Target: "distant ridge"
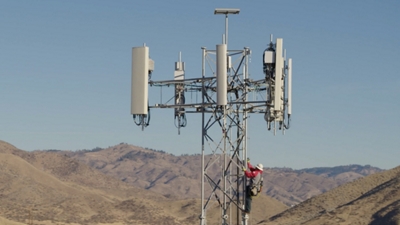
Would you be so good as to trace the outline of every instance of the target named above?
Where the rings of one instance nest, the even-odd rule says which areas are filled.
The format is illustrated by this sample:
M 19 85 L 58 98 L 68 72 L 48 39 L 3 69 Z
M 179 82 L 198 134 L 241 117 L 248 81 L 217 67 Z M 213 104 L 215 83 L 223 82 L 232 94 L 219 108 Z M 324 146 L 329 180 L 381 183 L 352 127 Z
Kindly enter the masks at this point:
M 163 152 L 122 143 L 105 149 L 97 148 L 92 150 L 74 151 L 61 151 L 60 153 L 65 154 L 103 172 L 103 173 L 121 180 L 137 187 L 149 190 L 168 196 L 182 199 L 187 198 L 200 198 L 200 185 L 201 157 L 199 154 L 193 155 L 185 155 L 177 156 Z M 323 193 L 344 183 L 381 171 L 378 167 L 354 165 L 345 165 L 347 166 L 326 167 L 295 170 L 288 168 L 264 168 L 264 194 L 272 197 L 289 206 L 297 204 L 312 197 Z M 216 164 L 211 170 L 211 174 L 219 175 L 220 170 Z
M 303 169 L 297 170 L 297 171 L 301 172 L 312 173 L 318 175 L 325 175 L 329 177 L 334 177 L 342 173 L 347 172 L 353 172 L 365 176 L 371 175 L 371 174 L 383 171 L 385 171 L 377 167 L 374 167 L 370 165 L 365 165 L 363 166 L 355 164 L 351 164 L 351 165 L 338 166 L 332 167 L 319 167 Z

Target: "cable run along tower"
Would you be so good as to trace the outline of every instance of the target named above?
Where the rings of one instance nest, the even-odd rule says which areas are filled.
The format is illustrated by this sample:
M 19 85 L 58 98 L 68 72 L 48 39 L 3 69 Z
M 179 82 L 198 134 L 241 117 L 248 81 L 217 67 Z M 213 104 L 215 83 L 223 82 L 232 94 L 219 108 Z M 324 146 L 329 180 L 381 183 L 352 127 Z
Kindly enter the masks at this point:
M 221 44 L 216 44 L 215 49 L 201 48 L 202 56 L 202 66 L 201 77 L 187 78 L 185 72 L 185 64 L 179 54 L 179 61 L 175 62 L 174 76 L 170 80 L 152 81 L 152 74 L 154 70 L 154 61 L 149 58 L 149 46 L 132 47 L 131 113 L 135 124 L 140 126 L 142 130 L 150 124 L 150 111 L 154 109 L 173 109 L 173 116 L 179 135 L 181 130 L 187 123 L 187 114 L 200 114 L 202 127 L 199 131 L 201 135 L 201 180 L 201 207 L 199 211 L 200 225 L 215 224 L 229 225 L 234 224 L 248 225 L 248 218 L 243 214 L 245 198 L 246 179 L 241 168 L 246 167 L 247 151 L 247 134 L 249 114 L 263 114 L 266 122 L 266 129 L 275 133 L 280 130 L 284 135 L 285 130 L 289 129 L 292 103 L 291 97 L 292 77 L 292 59 L 286 60 L 286 52 L 283 48 L 283 38 L 278 38 L 273 42 L 272 36 L 262 56 L 262 63 L 260 67 L 260 77 L 256 79 L 249 76 L 249 58 L 252 52 L 248 47 L 238 50 L 228 50 L 228 15 L 239 14 L 240 9 L 218 8 L 214 12 L 215 16 L 220 14 L 225 16 L 225 33 Z M 173 88 L 171 96 L 161 99 L 158 103 L 150 104 L 148 94 L 149 88 Z M 218 221 L 212 221 L 207 217 L 208 211 L 220 209 L 220 216 Z M 188 101 L 185 97 L 190 94 L 196 96 L 195 100 Z M 214 172 L 218 167 L 218 174 Z

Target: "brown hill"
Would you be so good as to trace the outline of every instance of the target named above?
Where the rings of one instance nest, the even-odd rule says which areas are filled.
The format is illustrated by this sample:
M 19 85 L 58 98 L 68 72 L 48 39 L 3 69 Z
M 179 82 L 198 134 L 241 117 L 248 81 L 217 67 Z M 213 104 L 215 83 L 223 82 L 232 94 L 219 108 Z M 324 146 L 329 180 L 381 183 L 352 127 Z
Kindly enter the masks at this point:
M 277 199 L 282 202 L 288 205 L 295 205 L 303 201 L 312 197 L 323 193 L 337 186 L 337 184 L 334 179 L 326 177 L 308 173 L 291 170 L 271 169 L 266 169 L 264 173 L 264 181 L 266 188 L 266 194 Z
M 130 224 L 175 224 L 180 225 L 198 223 L 198 216 L 200 212 L 200 206 L 199 199 L 189 199 L 179 200 L 168 198 L 148 190 L 140 189 L 108 176 L 82 163 L 57 152 L 45 152 L 41 151 L 29 152 L 22 151 L 7 143 L 0 141 L 0 224 L 18 225 L 22 223 L 41 224 L 45 225 L 54 224 L 69 224 L 73 225 L 84 224 L 111 224 L 115 225 Z M 255 208 L 253 219 L 261 220 L 265 215 L 262 209 L 267 209 L 270 216 L 282 211 L 287 207 L 275 200 L 265 197 L 253 202 Z M 220 220 L 218 205 L 214 204 L 215 210 L 209 211 L 208 218 L 210 222 L 216 222 Z
M 7 143 L 0 141 L 0 224 L 18 225 L 33 220 L 33 224 L 69 224 L 73 225 L 84 224 L 111 224 L 115 225 L 130 224 L 197 224 L 200 211 L 199 199 L 190 198 L 190 194 L 198 192 L 191 182 L 199 180 L 200 161 L 199 156 L 174 156 L 163 152 L 146 149 L 124 144 L 102 150 L 73 152 L 47 151 L 24 152 Z M 275 189 L 284 200 L 299 201 L 310 198 L 303 203 L 281 212 L 287 208 L 279 202 L 266 196 L 260 196 L 253 203 L 253 210 L 250 220 L 251 225 L 261 221 L 261 224 L 353 224 L 357 221 L 364 221 L 359 224 L 390 224 L 399 219 L 399 168 L 371 175 L 340 186 L 327 192 L 339 180 L 344 181 L 343 177 L 356 177 L 363 176 L 362 171 L 366 168 L 353 165 L 346 169 L 340 168 L 322 170 L 313 168 L 314 171 L 295 171 L 290 169 L 268 168 L 264 172 L 267 193 L 272 193 Z M 220 219 L 218 204 L 213 204 L 214 210 L 208 211 L 208 223 L 218 223 Z M 132 186 L 120 180 L 129 181 L 140 188 Z M 309 198 L 319 192 L 326 192 L 317 197 Z M 84 160 L 87 165 L 75 159 Z
M 369 224 L 373 225 L 382 224 L 400 224 L 400 212 L 399 208 L 400 204 L 400 166 L 393 169 L 373 174 L 345 184 L 325 193 L 310 199 L 275 216 L 262 221 L 258 224 L 277 224 L 284 225 L 305 224 L 309 225 L 326 224 Z
M 91 151 L 61 152 L 59 154 L 66 154 L 85 163 L 90 166 L 99 170 L 106 174 L 119 179 L 135 186 L 162 194 L 166 196 L 174 196 L 180 198 L 200 198 L 201 155 L 190 155 L 176 156 L 160 151 L 152 150 L 126 144 L 122 144 L 105 149 L 97 148 Z M 294 170 L 286 168 L 264 168 L 264 194 L 272 197 L 289 206 L 297 204 L 309 198 L 323 193 L 342 184 L 382 170 L 378 168 L 369 166 L 363 166 L 351 165 L 329 168 L 315 168 L 300 170 Z M 220 170 L 216 164 L 212 170 L 217 177 Z
M 293 170 L 289 168 L 266 168 L 264 174 L 264 182 L 266 182 L 266 194 L 279 200 L 289 206 L 293 206 L 314 196 L 319 195 L 340 185 L 383 170 L 368 165 L 364 166 L 356 165 L 346 165 L 348 166 L 326 167 L 321 167 L 298 170 Z
M 72 158 L 77 159 L 94 168 L 99 170 L 105 174 L 119 179 L 135 186 L 162 194 L 168 196 L 176 197 L 181 199 L 186 198 L 199 198 L 200 191 L 201 161 L 199 155 L 178 157 L 164 152 L 152 150 L 125 144 L 121 144 L 116 146 L 105 149 L 92 151 L 62 152 L 60 154 L 68 154 Z M 215 164 L 215 171 L 217 171 L 217 167 Z
M 0 145 L 0 152 L 12 152 L 10 153 L 0 153 L 0 198 L 1 202 L 0 215 L 8 220 L 22 222 L 29 220 L 29 214 L 33 218 L 34 224 L 44 223 L 53 224 L 73 223 L 78 224 L 112 224 L 118 222 L 126 224 L 156 224 L 161 222 L 165 224 L 182 224 L 179 218 L 171 216 L 157 203 L 167 201 L 164 197 L 153 193 L 129 186 L 92 169 L 85 165 L 54 153 L 29 153 L 13 148 L 3 142 Z M 18 156 L 19 154 L 33 163 L 32 164 Z M 43 167 L 39 170 L 36 166 Z

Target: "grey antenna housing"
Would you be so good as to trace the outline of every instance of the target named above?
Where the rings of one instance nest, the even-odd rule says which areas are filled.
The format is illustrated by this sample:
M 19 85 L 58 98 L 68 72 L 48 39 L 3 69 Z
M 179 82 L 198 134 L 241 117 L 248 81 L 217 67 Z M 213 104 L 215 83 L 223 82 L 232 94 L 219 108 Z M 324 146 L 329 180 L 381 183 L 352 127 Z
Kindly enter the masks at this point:
M 149 49 L 146 45 L 142 47 L 136 47 L 132 48 L 132 60 L 131 99 L 131 113 L 137 125 L 143 128 L 149 125 L 148 104 L 148 86 L 149 74 L 151 74 L 154 69 L 154 61 L 149 58 Z

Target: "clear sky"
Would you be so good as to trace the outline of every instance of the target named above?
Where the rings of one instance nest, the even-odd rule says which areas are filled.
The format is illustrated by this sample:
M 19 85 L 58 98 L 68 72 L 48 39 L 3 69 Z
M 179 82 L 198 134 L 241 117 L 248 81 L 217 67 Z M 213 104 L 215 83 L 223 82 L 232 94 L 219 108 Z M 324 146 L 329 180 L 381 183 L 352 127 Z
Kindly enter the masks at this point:
M 356 164 L 368 164 L 388 169 L 399 165 L 400 127 L 399 113 L 400 75 L 400 2 L 396 0 L 378 1 L 367 0 L 337 1 L 303 0 L 201 1 L 139 1 L 71 0 L 67 1 L 33 0 L 1 0 L 0 6 L 0 139 L 24 150 L 50 149 L 73 150 L 112 146 L 122 142 L 165 151 L 176 155 L 201 153 L 201 114 L 188 115 L 188 126 L 178 135 L 174 123 L 172 110 L 153 110 L 150 126 L 143 131 L 133 123 L 130 110 L 131 48 L 146 43 L 155 62 L 154 80 L 173 79 L 174 64 L 181 50 L 186 66 L 186 78 L 201 77 L 201 46 L 213 49 L 221 42 L 224 31 L 224 16 L 213 14 L 215 8 L 241 8 L 240 14 L 229 16 L 229 49 L 251 48 L 252 53 L 249 71 L 253 78 L 262 78 L 262 54 L 270 39 L 270 34 L 283 38 L 287 55 L 293 59 L 293 111 L 291 129 L 284 135 L 268 132 L 262 116 L 251 115 L 249 128 L 249 154 L 255 163 L 261 162 L 267 167 L 284 167 L 299 168 Z

